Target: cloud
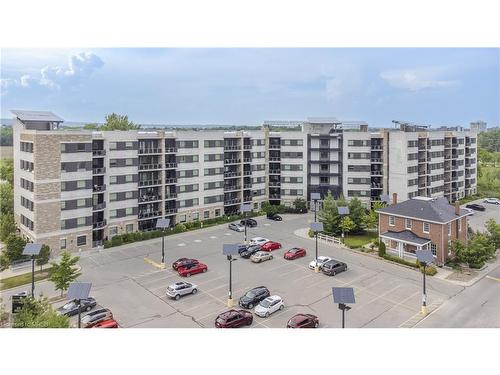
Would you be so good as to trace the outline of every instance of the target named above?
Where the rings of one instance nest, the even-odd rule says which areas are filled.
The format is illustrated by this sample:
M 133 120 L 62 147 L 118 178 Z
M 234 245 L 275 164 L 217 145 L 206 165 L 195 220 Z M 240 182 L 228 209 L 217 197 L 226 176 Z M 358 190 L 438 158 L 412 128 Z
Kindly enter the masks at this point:
M 380 77 L 392 86 L 396 88 L 404 89 L 412 91 L 418 91 L 426 89 L 436 89 L 456 86 L 461 82 L 454 80 L 448 80 L 440 79 L 439 76 L 444 72 L 444 68 L 428 68 L 424 69 L 406 69 L 385 71 L 380 73 Z
M 333 77 L 327 78 L 325 82 L 326 96 L 329 101 L 335 102 L 343 98 L 360 90 L 362 85 L 362 81 L 361 76 L 359 70 L 343 70 L 337 74 Z
M 41 86 L 53 90 L 57 90 L 63 87 L 69 87 L 77 84 L 81 82 L 92 75 L 94 71 L 102 67 L 104 63 L 100 57 L 93 53 L 83 52 L 68 56 L 68 64 L 65 66 L 46 66 L 41 69 L 39 78 L 26 74 L 22 75 L 19 79 L 15 78 L 5 78 L 0 80 L 1 95 L 5 95 L 9 89 L 14 87 L 27 88 L 35 86 Z

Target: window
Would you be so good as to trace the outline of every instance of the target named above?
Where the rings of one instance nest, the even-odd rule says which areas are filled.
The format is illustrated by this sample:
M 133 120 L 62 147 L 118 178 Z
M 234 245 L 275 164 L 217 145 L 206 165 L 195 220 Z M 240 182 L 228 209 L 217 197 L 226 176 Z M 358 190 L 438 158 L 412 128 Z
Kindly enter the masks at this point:
M 406 229 L 410 229 L 410 231 L 412 227 L 412 223 L 411 219 L 405 219 L 405 227 Z
M 62 143 L 60 145 L 60 150 L 63 154 L 66 150 L 66 144 Z
M 110 181 L 110 184 L 116 184 L 117 182 L 117 176 L 111 176 L 109 177 Z
M 321 139 L 320 142 L 320 146 L 323 147 L 328 147 L 329 145 L 329 140 L 327 139 Z
M 126 175 L 125 178 L 125 182 L 133 182 L 133 175 Z
M 133 215 L 133 208 L 131 207 L 127 208 L 126 208 L 125 212 L 126 216 L 127 216 Z
M 133 142 L 125 142 L 125 146 L 128 150 L 129 149 L 133 148 Z
M 206 210 L 208 211 L 204 211 L 204 219 L 208 219 L 210 215 L 210 211 Z
M 433 243 L 431 243 L 430 248 L 431 251 L 434 256 L 436 256 L 437 252 L 437 245 Z
M 117 226 L 113 226 L 109 228 L 109 236 L 112 237 L 116 235 L 118 231 L 118 227 Z
M 320 159 L 329 159 L 329 153 L 327 152 L 322 151 L 321 153 L 320 151 Z
M 329 178 L 325 176 L 320 176 L 320 184 L 328 184 L 329 182 Z
M 128 166 L 132 166 L 133 164 L 133 159 L 125 159 L 125 165 Z
M 125 198 L 128 199 L 132 199 L 133 197 L 133 192 L 131 191 L 127 191 L 129 192 L 125 192 Z
M 81 236 L 78 236 L 77 239 L 77 246 L 81 246 L 86 245 L 86 240 L 87 236 L 85 235 Z
M 221 213 L 221 210 L 220 209 L 216 209 L 215 212 L 215 217 L 220 217 Z
M 62 238 L 61 240 L 60 238 L 60 249 L 66 249 L 67 244 L 66 242 L 66 238 Z
M 115 142 L 109 142 L 109 149 L 112 150 L 116 150 L 117 148 L 117 143 Z
M 320 170 L 323 171 L 328 171 L 329 167 L 328 164 L 321 164 L 320 166 Z
M 125 228 L 126 232 L 126 233 L 130 233 L 133 232 L 133 224 L 127 224 Z
M 78 199 L 77 202 L 77 207 L 85 207 L 86 205 L 86 200 L 84 199 Z
M 182 223 L 186 222 L 186 215 L 180 215 L 179 218 L 179 222 Z
M 395 226 L 395 217 L 393 216 L 389 216 L 389 226 Z
M 109 211 L 110 217 L 111 218 L 115 218 L 117 215 L 117 210 L 111 210 Z
M 85 184 L 85 180 L 79 180 L 81 181 L 77 181 L 77 187 L 78 189 L 82 189 L 85 188 L 86 182 Z
M 110 193 L 109 196 L 110 201 L 116 201 L 117 197 L 117 194 L 115 193 Z
M 86 222 L 86 218 L 84 217 L 79 217 L 81 218 L 77 218 L 77 224 L 78 228 L 80 226 L 85 226 Z
M 192 214 L 192 220 L 194 221 L 198 221 L 199 219 L 199 214 L 200 213 L 196 212 Z
M 429 233 L 430 231 L 430 224 L 427 222 L 423 222 L 423 233 Z
M 66 201 L 61 201 L 61 210 L 67 209 L 66 208 Z
M 256 201 L 256 203 L 254 203 L 254 210 L 258 210 L 259 209 L 259 205 Z

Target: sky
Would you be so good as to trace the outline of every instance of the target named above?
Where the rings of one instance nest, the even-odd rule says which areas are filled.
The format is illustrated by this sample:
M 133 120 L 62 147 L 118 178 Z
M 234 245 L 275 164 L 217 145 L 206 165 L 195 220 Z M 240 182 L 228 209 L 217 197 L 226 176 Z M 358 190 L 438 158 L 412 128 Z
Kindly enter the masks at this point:
M 492 126 L 500 126 L 500 49 L 417 49 L 382 48 L 378 49 L 308 48 L 242 48 L 184 49 L 174 48 L 118 48 L 96 49 L 4 49 L 0 50 L 1 118 L 11 118 L 10 109 L 41 110 L 52 111 L 67 121 L 90 122 L 103 122 L 105 115 L 113 112 L 128 115 L 133 122 L 143 124 L 215 124 L 258 125 L 267 120 L 304 120 L 308 117 L 335 117 L 341 120 L 363 120 L 374 126 L 392 126 L 391 120 L 401 120 L 434 126 L 449 125 L 468 126 L 469 122 L 480 119 Z

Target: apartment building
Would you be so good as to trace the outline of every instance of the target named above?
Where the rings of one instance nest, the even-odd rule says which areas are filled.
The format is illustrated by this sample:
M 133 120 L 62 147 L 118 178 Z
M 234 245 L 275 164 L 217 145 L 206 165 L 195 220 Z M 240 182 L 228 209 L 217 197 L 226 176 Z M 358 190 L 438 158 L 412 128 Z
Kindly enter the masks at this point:
M 478 121 L 470 122 L 470 130 L 479 133 L 486 131 L 487 131 L 487 123 L 483 121 L 479 120 Z
M 334 118 L 311 118 L 306 121 L 265 122 L 262 126 L 237 130 L 231 129 L 168 128 L 131 131 L 87 131 L 63 129 L 61 118 L 49 112 L 13 111 L 14 117 L 14 167 L 15 218 L 21 233 L 30 240 L 46 242 L 53 249 L 84 250 L 102 245 L 103 241 L 117 234 L 154 229 L 158 218 L 171 218 L 171 224 L 210 219 L 239 212 L 241 203 L 251 204 L 257 211 L 263 202 L 291 205 L 296 198 L 308 199 L 311 192 L 320 192 L 324 197 L 329 190 L 335 197 L 358 198 L 368 207 L 382 195 L 396 193 L 405 200 L 417 196 L 444 196 L 451 201 L 476 192 L 475 133 L 456 131 L 411 131 L 407 129 L 386 129 L 369 131 L 367 122 L 340 121 Z

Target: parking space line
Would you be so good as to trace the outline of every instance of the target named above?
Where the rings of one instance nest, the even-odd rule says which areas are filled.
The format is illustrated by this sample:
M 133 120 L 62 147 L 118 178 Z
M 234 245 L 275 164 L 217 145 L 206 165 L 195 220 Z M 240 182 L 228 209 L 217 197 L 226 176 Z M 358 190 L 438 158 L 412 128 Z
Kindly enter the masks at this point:
M 176 245 L 180 247 L 186 246 L 186 244 L 184 243 L 180 243 Z
M 285 277 L 285 275 L 288 275 L 295 272 L 300 271 L 298 272 L 303 272 L 303 270 L 299 268 L 296 268 L 292 270 L 281 274 L 280 273 L 279 277 Z
M 203 282 L 196 283 L 196 285 L 203 285 L 213 281 L 218 280 L 226 277 L 224 276 L 221 276 L 214 278 L 202 281 Z
M 268 270 L 266 271 L 271 272 L 272 272 L 279 269 L 287 266 L 291 264 L 288 263 L 285 263 L 281 265 L 276 267 L 271 268 Z
M 376 296 L 377 297 L 373 298 L 367 302 L 362 303 L 358 305 L 356 305 L 356 308 L 363 307 L 372 303 L 379 299 L 385 300 L 384 299 L 383 297 L 391 293 L 397 289 L 400 288 L 400 284 L 392 289 L 388 291 L 387 291 L 380 295 L 376 295 Z M 355 295 L 356 293 L 363 290 L 355 290 Z
M 500 282 L 500 278 L 493 277 L 489 275 L 486 275 L 485 277 L 491 280 L 495 280 L 494 281 Z
M 211 236 L 208 238 L 212 239 L 216 239 L 218 237 L 215 236 Z
M 194 242 L 198 243 L 203 242 L 199 239 L 195 239 Z

